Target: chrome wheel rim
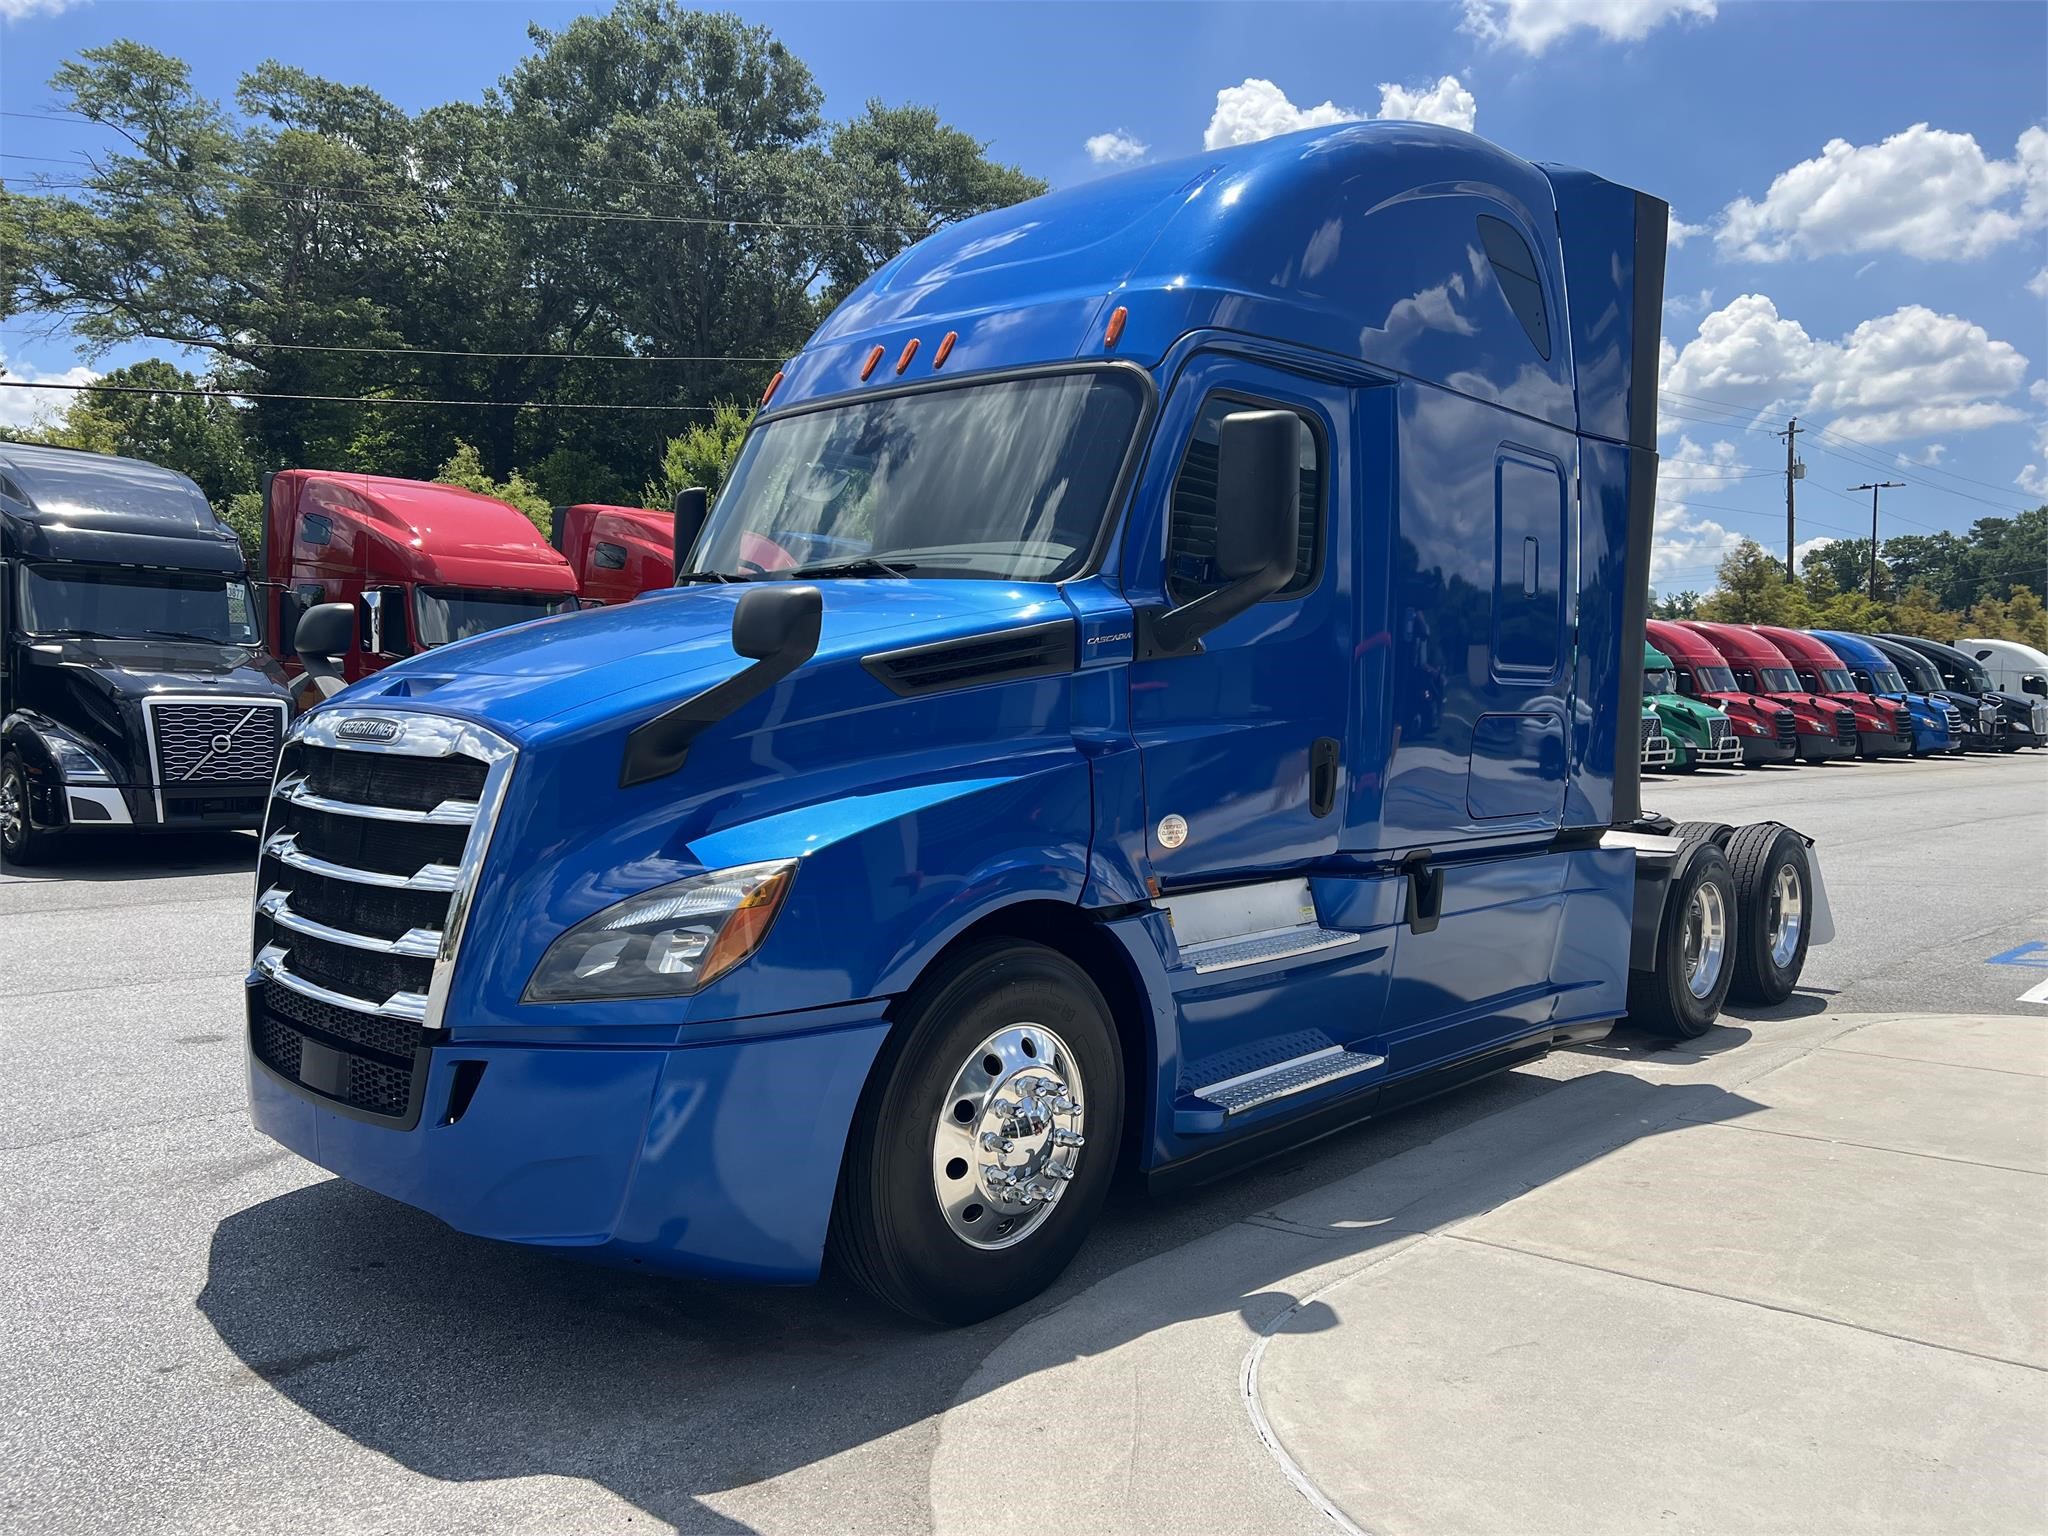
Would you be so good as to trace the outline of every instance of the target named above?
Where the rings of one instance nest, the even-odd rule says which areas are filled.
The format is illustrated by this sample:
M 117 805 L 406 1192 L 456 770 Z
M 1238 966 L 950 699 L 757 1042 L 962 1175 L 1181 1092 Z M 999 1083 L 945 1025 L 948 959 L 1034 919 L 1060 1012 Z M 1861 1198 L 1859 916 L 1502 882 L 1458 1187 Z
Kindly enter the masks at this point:
M 26 812 L 18 778 L 13 772 L 0 775 L 0 838 L 9 847 L 16 847 L 22 842 Z
M 938 1109 L 932 1141 L 932 1172 L 935 1194 L 949 1229 L 963 1242 L 980 1249 L 1002 1249 L 1021 1241 L 1046 1220 L 1075 1174 L 1084 1143 L 1084 1084 L 1073 1054 L 1058 1034 L 1037 1023 L 1016 1023 L 992 1033 L 963 1061 Z
M 1768 937 L 1773 964 L 1781 969 L 1789 964 L 1797 950 L 1803 928 L 1803 886 L 1795 866 L 1788 862 L 1780 866 L 1775 876 L 1769 901 Z
M 1703 881 L 1694 890 L 1688 902 L 1682 938 L 1682 951 L 1686 984 L 1692 996 L 1702 1000 L 1712 994 L 1721 976 L 1726 952 L 1727 907 L 1719 885 Z

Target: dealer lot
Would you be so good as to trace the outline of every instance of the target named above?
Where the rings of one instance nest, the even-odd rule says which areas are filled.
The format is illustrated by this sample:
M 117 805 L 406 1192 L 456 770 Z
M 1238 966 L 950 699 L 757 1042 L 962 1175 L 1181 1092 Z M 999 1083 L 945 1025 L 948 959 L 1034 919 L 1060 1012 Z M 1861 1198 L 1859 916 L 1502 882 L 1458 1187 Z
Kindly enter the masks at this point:
M 1992 960 L 2048 938 L 2048 755 L 1694 775 L 1650 783 L 1645 803 L 1682 819 L 1782 819 L 1819 840 L 1841 940 L 1814 955 L 1795 998 L 1675 1052 L 1624 1032 L 1173 1201 L 1122 1195 L 1066 1280 L 1024 1312 L 952 1334 L 913 1329 L 832 1281 L 812 1291 L 745 1290 L 619 1274 L 461 1237 L 419 1213 L 338 1182 L 255 1135 L 243 1114 L 237 995 L 248 939 L 249 838 L 110 845 L 0 881 L 0 1026 L 13 1068 L 0 1095 L 0 1208 L 12 1240 L 0 1269 L 0 1504 L 10 1528 L 214 1530 L 907 1530 L 960 1528 L 980 1497 L 1000 1508 L 1020 1474 L 998 1452 L 1070 1467 L 1062 1524 L 1077 1531 L 1146 1526 L 1176 1496 L 1189 1529 L 1330 1528 L 1255 1433 L 1238 1368 L 1270 1325 L 1255 1402 L 1306 1482 L 1370 1529 L 1493 1528 L 1513 1491 L 1564 1524 L 1604 1507 L 1624 1529 L 1662 1492 L 1700 1529 L 1809 1506 L 1864 1529 L 1835 1448 L 1864 1412 L 1975 1426 L 1978 1442 L 1920 1447 L 1956 1469 L 1949 1502 L 1893 1468 L 1958 1529 L 2001 1529 L 2047 1493 L 2038 1444 L 2012 1444 L 1988 1402 L 2036 1412 L 2043 1361 L 2039 1248 L 2048 1081 L 2033 1056 L 2048 1009 L 2017 1000 L 2048 971 Z M 1641 1428 L 1652 1403 L 1611 1392 L 1576 1401 L 1562 1377 L 1635 1381 L 1628 1348 L 1655 1337 L 1677 1307 L 1740 1309 L 1743 1360 L 1792 1347 L 1749 1313 L 1806 1314 L 1796 1347 L 1857 1411 L 1816 1431 L 1807 1481 L 1738 1454 L 1726 1418 L 1770 1373 L 1694 1379 L 1718 1455 L 1689 1458 L 1685 1423 Z M 1488 1395 L 1524 1409 L 1529 1443 L 1503 1441 L 1494 1484 L 1428 1434 Z M 1596 1408 L 1643 1439 L 1549 1477 L 1536 1453 Z M 1900 1251 L 1876 1254 L 1827 1221 L 1858 1207 L 1889 1212 Z M 1732 1142 L 1779 1145 L 1782 1186 L 1828 1197 L 1776 1199 Z M 1510 1324 L 1564 1314 L 1608 1321 L 1582 1338 L 1555 1326 L 1530 1350 Z M 1960 1361 L 1918 1400 L 1906 1348 Z M 1353 1321 L 1405 1307 L 1407 1353 Z M 1341 1385 L 1342 1400 L 1299 1391 L 1292 1375 Z M 1557 1310 L 1500 1309 L 1554 1289 Z M 1751 1403 L 1774 1425 L 1801 1404 Z M 1634 1243 L 1673 1272 L 1643 1277 Z M 1886 1300 L 1883 1272 L 1918 1284 Z M 1444 1325 L 1447 1298 L 1471 1327 Z

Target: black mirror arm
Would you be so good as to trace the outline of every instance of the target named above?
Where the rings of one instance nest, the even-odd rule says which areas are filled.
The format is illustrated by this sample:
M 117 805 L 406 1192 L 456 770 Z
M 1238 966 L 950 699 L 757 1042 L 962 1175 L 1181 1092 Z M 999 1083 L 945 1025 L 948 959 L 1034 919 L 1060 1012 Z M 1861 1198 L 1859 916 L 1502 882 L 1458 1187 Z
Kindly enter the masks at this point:
M 1200 637 L 1267 599 L 1286 585 L 1295 572 L 1290 567 L 1265 570 L 1210 592 L 1190 602 L 1169 609 L 1147 608 L 1138 610 L 1133 659 L 1142 660 L 1178 656 L 1198 650 Z

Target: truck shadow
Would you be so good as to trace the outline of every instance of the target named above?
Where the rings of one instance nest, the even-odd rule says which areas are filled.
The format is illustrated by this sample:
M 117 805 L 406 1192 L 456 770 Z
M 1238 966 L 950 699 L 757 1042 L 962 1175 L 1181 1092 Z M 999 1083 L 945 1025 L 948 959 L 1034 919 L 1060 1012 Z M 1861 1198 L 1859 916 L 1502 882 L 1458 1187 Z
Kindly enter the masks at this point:
M 743 1517 L 771 1496 L 749 1487 L 928 1423 L 967 1390 L 977 1394 L 1192 1318 L 1238 1313 L 1262 1327 L 1289 1309 L 1300 1245 L 1251 1244 L 1253 1273 L 1227 1273 L 1172 1259 L 1173 1249 L 1311 1191 L 1328 1192 L 1284 1227 L 1318 1239 L 1318 1261 L 1357 1253 L 1488 1210 L 1668 1126 L 1733 1118 L 1757 1106 L 1712 1086 L 1661 1084 L 1602 1069 L 1564 1082 L 1518 1072 L 1466 1091 L 1455 1105 L 1419 1107 L 1339 1134 L 1232 1180 L 1174 1199 L 1147 1199 L 1123 1188 L 1067 1276 L 1034 1304 L 973 1328 L 939 1332 L 903 1321 L 832 1276 L 808 1291 L 731 1287 L 609 1270 L 460 1235 L 420 1212 L 331 1179 L 232 1214 L 215 1229 L 199 1310 L 249 1371 L 331 1429 L 421 1475 L 454 1483 L 547 1475 L 586 1479 L 687 1533 L 750 1530 Z M 923 1453 L 914 1450 L 914 1471 L 894 1489 L 844 1472 L 814 1474 L 808 1493 L 836 1474 L 863 1513 L 824 1524 L 922 1525 L 929 1517 Z M 1439 1150 L 1439 1139 L 1464 1124 L 1541 1100 L 1539 1152 Z M 1141 1305 L 1069 1309 L 1055 1328 L 1029 1327 L 1094 1285 L 1146 1261 Z M 1392 1182 L 1346 1178 L 1412 1152 Z
M 257 861 L 257 838 L 253 833 L 237 831 L 198 831 L 186 833 L 130 834 L 114 832 L 77 835 L 56 841 L 38 864 L 24 865 L 0 859 L 0 874 L 12 879 L 52 883 L 70 881 L 119 882 L 253 871 Z

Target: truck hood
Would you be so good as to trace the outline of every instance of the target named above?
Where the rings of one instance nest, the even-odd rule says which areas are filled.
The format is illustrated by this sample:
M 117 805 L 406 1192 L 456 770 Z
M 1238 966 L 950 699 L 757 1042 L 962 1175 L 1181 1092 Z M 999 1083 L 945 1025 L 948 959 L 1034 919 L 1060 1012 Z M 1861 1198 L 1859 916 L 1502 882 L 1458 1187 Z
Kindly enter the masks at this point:
M 1647 695 L 1648 701 L 1665 717 L 1684 721 L 1703 728 L 1716 717 L 1723 716 L 1725 712 L 1715 706 L 1696 699 L 1674 694 Z
M 166 692 L 283 697 L 284 680 L 268 657 L 257 648 L 168 639 L 123 639 L 69 636 L 35 641 L 27 653 L 32 665 L 63 669 L 75 686 L 109 699 L 135 700 Z
M 472 718 L 521 740 L 603 728 L 620 719 L 666 706 L 747 666 L 729 645 L 733 611 L 751 584 L 704 585 L 659 590 L 624 604 L 531 621 L 435 649 L 381 670 L 336 697 L 345 702 L 406 704 Z M 821 581 L 823 612 L 818 653 L 798 674 L 881 650 L 1002 630 L 1071 614 L 1056 586 L 1008 582 L 839 578 Z
M 1790 710 L 1790 701 L 1774 696 L 1764 696 L 1740 692 L 1714 693 L 1705 702 L 1727 714 L 1739 711 L 1769 716 L 1780 710 Z

